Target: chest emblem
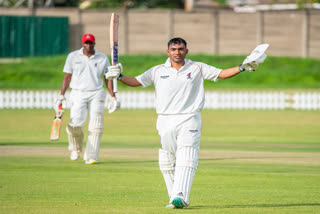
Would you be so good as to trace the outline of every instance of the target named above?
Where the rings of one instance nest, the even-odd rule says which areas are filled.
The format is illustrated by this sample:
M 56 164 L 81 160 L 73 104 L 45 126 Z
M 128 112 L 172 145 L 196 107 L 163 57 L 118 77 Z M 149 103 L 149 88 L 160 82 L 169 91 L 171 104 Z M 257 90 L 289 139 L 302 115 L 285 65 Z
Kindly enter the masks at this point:
M 161 79 L 165 79 L 169 78 L 169 75 L 163 75 L 165 76 L 160 76 Z
M 187 74 L 187 79 L 192 79 L 191 76 L 191 72 Z
M 95 67 L 97 67 L 98 63 L 95 63 Z

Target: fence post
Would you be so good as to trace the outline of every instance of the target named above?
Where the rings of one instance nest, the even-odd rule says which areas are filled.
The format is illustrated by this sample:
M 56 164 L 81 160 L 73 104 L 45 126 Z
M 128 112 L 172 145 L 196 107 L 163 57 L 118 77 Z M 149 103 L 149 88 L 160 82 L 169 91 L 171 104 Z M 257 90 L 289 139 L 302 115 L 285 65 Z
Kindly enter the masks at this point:
M 174 34 L 174 10 L 169 10 L 168 14 L 169 18 L 168 34 L 168 41 L 173 38 Z
M 212 13 L 212 19 L 213 27 L 212 25 L 213 29 L 213 40 L 212 38 L 213 44 L 212 44 L 213 46 L 213 54 L 218 55 L 219 53 L 219 27 L 220 29 L 219 20 L 219 12 L 220 11 L 216 10 Z
M 257 16 L 257 45 L 262 44 L 264 41 L 264 12 L 262 11 L 258 11 Z
M 310 20 L 310 15 L 309 10 L 305 10 L 303 17 L 302 32 L 302 57 L 308 57 L 309 55 L 309 38 Z
M 128 25 L 129 27 L 128 11 L 126 8 L 123 13 L 123 17 L 124 31 L 123 36 L 124 34 L 124 53 L 127 54 L 129 53 L 129 32 Z

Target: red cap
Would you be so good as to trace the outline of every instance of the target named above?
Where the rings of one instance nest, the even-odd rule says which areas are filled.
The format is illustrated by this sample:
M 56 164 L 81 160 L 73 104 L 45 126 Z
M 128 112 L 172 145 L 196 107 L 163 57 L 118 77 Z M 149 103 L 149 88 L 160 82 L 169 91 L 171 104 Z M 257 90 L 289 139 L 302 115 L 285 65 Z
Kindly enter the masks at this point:
M 95 37 L 91 34 L 84 34 L 82 37 L 82 43 L 85 43 L 87 41 L 95 42 Z

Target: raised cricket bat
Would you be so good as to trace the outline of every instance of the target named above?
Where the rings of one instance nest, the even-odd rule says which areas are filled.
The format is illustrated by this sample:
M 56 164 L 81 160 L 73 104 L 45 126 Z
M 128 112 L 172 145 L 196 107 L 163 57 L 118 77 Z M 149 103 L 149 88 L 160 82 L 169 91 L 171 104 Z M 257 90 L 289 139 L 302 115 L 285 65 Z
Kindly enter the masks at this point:
M 119 20 L 119 16 L 114 13 L 113 12 L 111 16 L 110 27 L 110 40 L 111 54 L 111 58 L 112 64 L 113 66 L 118 64 L 118 30 Z M 113 79 L 113 92 L 116 93 L 117 93 L 117 78 Z
M 51 130 L 50 140 L 53 141 L 58 140 L 60 135 L 60 131 L 62 123 L 62 118 L 64 111 L 62 107 L 62 103 L 59 107 L 59 109 L 54 118 Z

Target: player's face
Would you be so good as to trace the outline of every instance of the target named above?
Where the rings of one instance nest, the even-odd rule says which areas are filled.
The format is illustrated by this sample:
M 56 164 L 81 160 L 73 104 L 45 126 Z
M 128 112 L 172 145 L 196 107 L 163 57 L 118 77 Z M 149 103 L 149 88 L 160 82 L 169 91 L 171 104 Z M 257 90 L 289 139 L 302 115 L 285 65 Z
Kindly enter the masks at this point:
M 90 53 L 94 52 L 94 48 L 95 44 L 94 42 L 87 41 L 84 43 L 82 43 L 83 49 L 84 47 L 84 52 L 89 53 Z
M 167 54 L 171 60 L 171 62 L 177 63 L 179 64 L 183 64 L 184 62 L 184 61 L 186 54 L 187 56 L 188 50 L 183 43 L 179 43 L 181 44 L 171 44 L 168 49 L 167 52 Z

